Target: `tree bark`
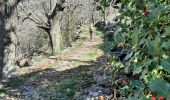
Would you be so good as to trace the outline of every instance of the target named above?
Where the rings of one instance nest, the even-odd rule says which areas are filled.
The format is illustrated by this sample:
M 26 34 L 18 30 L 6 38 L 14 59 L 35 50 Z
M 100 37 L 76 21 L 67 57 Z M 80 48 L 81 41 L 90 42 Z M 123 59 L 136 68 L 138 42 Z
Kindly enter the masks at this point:
M 92 22 L 93 26 L 95 26 L 95 22 L 94 15 L 92 12 Z
M 62 47 L 62 39 L 61 30 L 60 19 L 61 15 L 60 17 L 60 12 L 58 12 L 58 13 L 54 18 L 52 21 L 51 25 L 51 29 L 50 33 L 53 38 L 52 40 L 54 51 L 54 53 L 57 53 L 61 51 Z
M 48 32 L 49 40 L 50 42 L 50 46 L 52 51 L 51 50 L 51 55 L 55 54 L 54 53 L 54 52 L 53 39 L 51 33 L 52 32 Z
M 5 25 L 5 14 L 4 10 L 5 8 L 4 1 L 2 0 L 0 0 L 0 79 L 1 79 L 3 75 L 3 71 L 2 73 L 4 66 L 4 61 L 3 63 L 4 55 L 4 42 L 5 28 L 4 23 Z
M 41 26 L 37 26 L 47 32 L 49 39 L 49 41 L 51 49 L 51 55 L 55 54 L 54 53 L 54 47 L 52 35 L 51 30 L 51 26 L 52 26 L 50 22 L 50 25 L 47 27 Z
M 103 10 L 104 16 L 104 22 L 106 25 L 106 7 L 104 7 L 104 12 Z
M 11 1 L 7 1 L 5 2 L 4 0 L 5 11 L 4 14 L 4 44 L 3 48 L 4 46 L 4 50 L 3 54 L 4 52 L 3 63 L 3 76 L 6 77 L 10 77 L 14 72 L 15 74 L 15 71 L 17 67 L 15 66 L 17 54 L 17 47 L 18 43 L 17 36 L 17 27 L 18 23 L 17 10 L 17 3 L 20 1 L 16 0 L 9 0 Z

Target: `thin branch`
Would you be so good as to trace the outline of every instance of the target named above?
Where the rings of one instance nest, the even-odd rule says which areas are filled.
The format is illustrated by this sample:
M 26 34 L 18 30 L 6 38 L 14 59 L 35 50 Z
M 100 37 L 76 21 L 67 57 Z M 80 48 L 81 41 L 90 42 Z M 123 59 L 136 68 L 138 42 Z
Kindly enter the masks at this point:
M 57 8 L 61 6 L 59 3 L 56 3 L 56 4 L 50 16 L 52 20 L 54 18 L 57 13 L 55 12 L 57 12 Z
M 34 14 L 30 12 L 30 13 L 23 8 L 20 4 L 18 4 L 27 16 L 23 19 L 23 21 L 27 19 L 29 19 L 37 24 L 37 25 L 42 26 L 44 24 L 46 24 L 44 26 L 48 27 L 49 26 L 48 23 L 41 23 L 43 22 L 41 21 L 40 21 L 32 15 Z M 35 13 L 34 15 L 37 17 L 38 17 Z
M 47 18 L 48 19 L 49 19 L 49 15 L 45 8 L 45 3 L 42 3 L 43 11 L 44 9 L 44 14 Z M 50 8 L 51 8 L 51 7 L 50 6 Z
M 32 13 L 27 11 L 19 4 L 18 4 L 27 16 L 26 18 L 25 17 L 23 21 L 28 18 L 29 17 L 30 18 L 30 17 L 32 14 Z M 33 17 L 33 18 L 30 19 L 33 19 L 37 22 L 37 23 L 41 21 L 37 21 L 39 20 L 37 19 Z

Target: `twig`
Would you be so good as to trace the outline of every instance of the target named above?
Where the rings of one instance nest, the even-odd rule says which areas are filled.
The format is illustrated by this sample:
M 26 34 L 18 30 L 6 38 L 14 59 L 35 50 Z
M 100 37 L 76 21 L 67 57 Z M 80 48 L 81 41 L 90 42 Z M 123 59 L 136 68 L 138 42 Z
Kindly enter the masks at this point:
M 117 92 L 115 88 L 114 91 L 114 95 L 112 99 L 113 100 L 117 100 L 117 96 L 116 98 Z

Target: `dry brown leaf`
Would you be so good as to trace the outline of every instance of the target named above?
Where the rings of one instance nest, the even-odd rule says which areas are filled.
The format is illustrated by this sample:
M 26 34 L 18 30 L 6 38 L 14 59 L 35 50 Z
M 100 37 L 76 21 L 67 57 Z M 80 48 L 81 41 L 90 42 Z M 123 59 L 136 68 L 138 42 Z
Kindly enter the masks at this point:
M 101 96 L 100 95 L 99 100 L 104 100 L 104 98 L 105 97 Z

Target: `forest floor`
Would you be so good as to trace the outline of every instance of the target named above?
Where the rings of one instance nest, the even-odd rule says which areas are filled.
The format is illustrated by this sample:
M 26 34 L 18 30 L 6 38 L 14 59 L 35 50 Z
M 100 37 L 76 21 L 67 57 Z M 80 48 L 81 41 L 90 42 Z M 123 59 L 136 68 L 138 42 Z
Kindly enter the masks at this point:
M 45 58 L 35 65 L 33 66 L 21 68 L 17 69 L 17 73 L 20 75 L 17 77 L 12 78 L 5 82 L 3 87 L 0 91 L 0 97 L 4 100 L 59 100 L 71 100 L 73 99 L 78 100 L 87 99 L 91 95 L 95 97 L 95 95 L 97 96 L 101 95 L 99 87 L 98 87 L 94 85 L 99 83 L 99 81 L 103 82 L 105 80 L 99 79 L 100 75 L 99 74 L 100 70 L 102 70 L 101 66 L 104 58 L 104 52 L 99 48 L 102 43 L 101 35 L 97 34 L 94 34 L 92 42 L 88 37 L 88 30 L 89 29 L 86 28 L 82 29 L 83 33 L 83 37 L 84 39 L 79 41 L 73 48 L 66 50 L 62 52 L 58 55 L 53 57 Z M 100 92 L 93 92 L 91 91 L 96 90 Z M 94 33 L 97 32 L 96 30 Z M 107 88 L 106 91 L 108 92 Z

